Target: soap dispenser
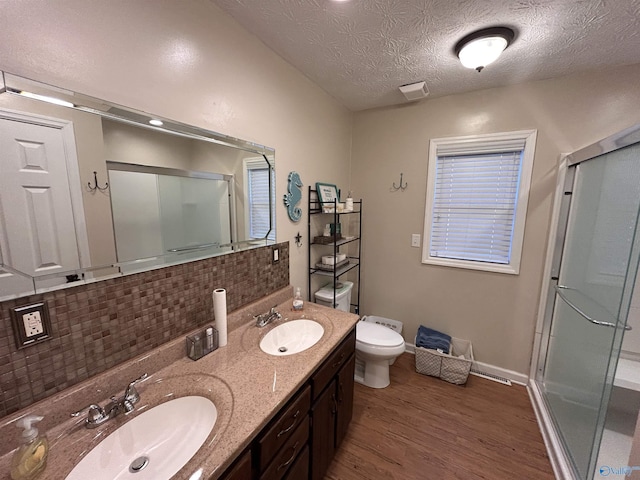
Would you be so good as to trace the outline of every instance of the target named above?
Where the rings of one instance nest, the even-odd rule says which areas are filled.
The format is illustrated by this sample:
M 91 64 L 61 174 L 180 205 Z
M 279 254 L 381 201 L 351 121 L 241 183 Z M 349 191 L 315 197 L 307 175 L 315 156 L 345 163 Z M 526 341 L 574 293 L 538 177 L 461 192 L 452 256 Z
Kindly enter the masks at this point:
M 22 445 L 15 452 L 12 459 L 11 472 L 11 478 L 14 480 L 31 480 L 37 477 L 45 468 L 49 447 L 47 439 L 45 435 L 39 435 L 38 430 L 31 424 L 41 421 L 44 417 L 33 415 L 28 415 L 17 421 L 17 427 L 25 429 L 22 433 Z

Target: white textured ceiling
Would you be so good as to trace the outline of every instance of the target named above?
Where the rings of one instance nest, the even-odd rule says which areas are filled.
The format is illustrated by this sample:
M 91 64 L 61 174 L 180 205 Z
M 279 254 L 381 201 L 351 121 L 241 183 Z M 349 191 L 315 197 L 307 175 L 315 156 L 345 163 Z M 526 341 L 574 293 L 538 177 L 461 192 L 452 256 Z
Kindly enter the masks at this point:
M 352 111 L 406 102 L 397 88 L 401 85 L 425 80 L 431 97 L 440 96 L 626 64 L 640 63 L 640 0 L 352 0 L 340 2 L 328 0 L 211 0 L 319 86 Z M 508 26 L 516 30 L 516 39 L 499 60 L 479 73 L 462 67 L 452 51 L 459 38 L 477 29 L 498 25 Z

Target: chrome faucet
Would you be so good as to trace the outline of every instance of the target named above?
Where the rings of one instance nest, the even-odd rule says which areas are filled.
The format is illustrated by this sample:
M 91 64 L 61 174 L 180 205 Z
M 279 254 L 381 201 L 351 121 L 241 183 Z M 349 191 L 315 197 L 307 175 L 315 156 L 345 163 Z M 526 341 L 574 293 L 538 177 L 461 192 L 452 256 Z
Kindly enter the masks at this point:
M 281 314 L 275 310 L 275 306 L 270 309 L 269 312 L 255 316 L 254 317 L 256 320 L 256 327 L 263 327 L 272 322 L 278 320 L 282 318 Z
M 78 411 L 71 414 L 72 417 L 78 417 L 87 411 L 87 416 L 85 420 L 85 428 L 94 428 L 104 423 L 110 419 L 115 417 L 121 413 L 129 413 L 135 409 L 135 404 L 140 400 L 140 396 L 135 387 L 136 384 L 144 380 L 149 376 L 146 373 L 129 383 L 122 397 L 111 396 L 109 403 L 104 408 L 96 404 L 92 404 Z

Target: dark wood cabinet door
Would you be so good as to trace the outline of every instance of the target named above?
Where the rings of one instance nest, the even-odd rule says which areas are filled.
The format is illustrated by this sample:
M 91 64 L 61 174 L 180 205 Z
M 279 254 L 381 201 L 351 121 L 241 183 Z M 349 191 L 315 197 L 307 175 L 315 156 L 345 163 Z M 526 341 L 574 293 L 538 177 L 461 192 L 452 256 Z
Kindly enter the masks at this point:
M 335 451 L 335 425 L 337 409 L 336 388 L 336 381 L 329 383 L 329 385 L 317 399 L 312 408 L 312 423 L 311 480 L 322 480 L 333 458 Z
M 355 355 L 352 355 L 340 371 L 337 378 L 337 389 L 336 393 L 337 399 L 337 411 L 335 441 L 335 449 L 339 447 L 346 434 L 353 415 L 354 376 L 355 362 Z
M 312 391 L 312 400 L 315 400 L 322 391 L 326 388 L 329 383 L 333 381 L 337 373 L 355 351 L 355 342 L 356 340 L 355 329 L 353 329 L 342 342 L 322 365 L 311 377 Z
M 221 478 L 221 480 L 249 480 L 252 478 L 251 457 L 251 452 L 247 450 L 236 462 Z

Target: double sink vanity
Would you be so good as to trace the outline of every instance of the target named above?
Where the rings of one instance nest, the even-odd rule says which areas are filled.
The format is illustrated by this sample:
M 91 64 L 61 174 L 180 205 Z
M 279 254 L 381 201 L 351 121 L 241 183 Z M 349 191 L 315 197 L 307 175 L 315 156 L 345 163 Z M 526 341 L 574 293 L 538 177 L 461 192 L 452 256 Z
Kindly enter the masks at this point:
M 45 416 L 39 430 L 47 435 L 51 448 L 43 479 L 182 479 L 187 480 L 322 479 L 348 427 L 353 412 L 353 385 L 356 315 L 307 303 L 301 313 L 291 311 L 291 288 L 286 288 L 230 314 L 228 344 L 197 361 L 186 358 L 184 338 L 180 338 L 3 419 L 0 427 L 0 479 L 8 479 L 12 452 L 19 444 L 19 433 L 14 423 L 27 413 Z M 116 400 L 123 413 L 90 428 L 85 428 L 104 412 L 102 405 L 112 406 Z M 263 327 L 256 326 L 255 316 L 274 307 L 281 316 Z M 89 413 L 72 418 L 69 414 L 86 408 L 87 404 L 94 404 Z

